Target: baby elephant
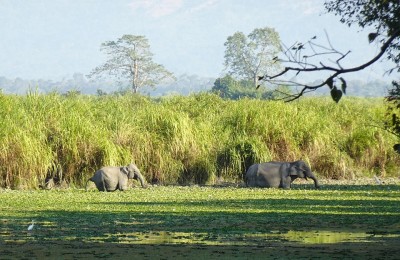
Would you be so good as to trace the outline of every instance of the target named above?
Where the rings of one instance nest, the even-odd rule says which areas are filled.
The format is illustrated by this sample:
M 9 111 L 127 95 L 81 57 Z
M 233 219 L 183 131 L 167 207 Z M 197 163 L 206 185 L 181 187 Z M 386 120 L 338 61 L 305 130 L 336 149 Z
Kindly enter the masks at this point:
M 134 179 L 139 180 L 143 188 L 145 187 L 145 181 L 139 170 L 135 164 L 128 164 L 130 165 L 117 167 L 113 166 L 107 166 L 100 169 L 96 171 L 94 175 L 89 179 L 87 180 L 85 188 L 87 192 L 87 186 L 89 181 L 94 182 L 96 186 L 99 191 L 114 191 L 118 189 L 122 191 L 127 190 L 128 186 L 128 179 Z

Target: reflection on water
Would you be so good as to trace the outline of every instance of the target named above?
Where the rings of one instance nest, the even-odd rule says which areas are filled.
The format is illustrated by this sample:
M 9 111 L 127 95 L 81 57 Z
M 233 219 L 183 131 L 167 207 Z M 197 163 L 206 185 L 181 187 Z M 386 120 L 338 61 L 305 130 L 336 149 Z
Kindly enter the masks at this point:
M 110 235 L 110 237 L 114 237 L 118 242 L 123 243 L 152 244 L 192 244 L 215 245 L 256 245 L 263 244 L 267 242 L 277 242 L 282 241 L 307 244 L 331 244 L 347 242 L 353 243 L 358 242 L 372 242 L 379 238 L 400 237 L 400 234 L 373 235 L 361 232 L 343 232 L 321 231 L 287 231 L 289 232 L 272 231 L 268 233 L 242 234 L 220 234 L 196 233 L 174 232 L 139 232 L 126 234 Z
M 322 244 L 331 243 L 354 242 L 367 242 L 367 238 L 371 236 L 371 235 L 364 233 L 341 232 L 321 231 L 313 231 L 309 232 L 301 231 L 289 231 L 286 235 L 287 239 L 291 241 L 304 243 L 309 244 Z

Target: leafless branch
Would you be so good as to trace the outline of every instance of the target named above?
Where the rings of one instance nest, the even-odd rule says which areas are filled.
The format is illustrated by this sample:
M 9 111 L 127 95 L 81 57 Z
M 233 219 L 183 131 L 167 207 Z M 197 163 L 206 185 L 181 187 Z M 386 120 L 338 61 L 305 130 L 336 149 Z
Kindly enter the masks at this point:
M 275 59 L 285 64 L 290 64 L 280 72 L 274 75 L 265 75 L 259 78 L 259 80 L 263 80 L 268 83 L 275 85 L 297 86 L 302 89 L 297 93 L 286 97 L 283 99 L 288 102 L 298 99 L 306 93 L 313 91 L 326 85 L 331 89 L 332 97 L 337 101 L 341 98 L 342 92 L 345 93 L 346 83 L 342 77 L 338 77 L 339 75 L 363 70 L 377 61 L 382 57 L 396 38 L 400 37 L 400 28 L 384 41 L 378 54 L 376 55 L 367 62 L 356 67 L 344 68 L 341 63 L 350 53 L 350 51 L 343 53 L 335 49 L 331 43 L 327 33 L 328 47 L 315 43 L 316 36 L 312 38 L 304 44 L 297 42 L 288 47 L 282 45 L 283 51 L 282 51 L 284 59 Z M 333 73 L 319 83 L 309 85 L 309 84 L 300 83 L 291 79 L 287 80 L 282 77 L 287 76 L 290 72 L 294 72 L 296 77 L 299 73 L 308 72 L 321 72 L 323 71 Z M 330 64 L 324 63 L 320 61 L 316 63 L 311 61 L 317 58 L 326 57 L 336 56 L 336 58 L 332 60 L 328 59 Z M 342 90 L 338 90 L 334 83 L 337 78 L 342 82 Z M 302 55 L 307 46 L 311 49 L 311 54 L 306 55 Z

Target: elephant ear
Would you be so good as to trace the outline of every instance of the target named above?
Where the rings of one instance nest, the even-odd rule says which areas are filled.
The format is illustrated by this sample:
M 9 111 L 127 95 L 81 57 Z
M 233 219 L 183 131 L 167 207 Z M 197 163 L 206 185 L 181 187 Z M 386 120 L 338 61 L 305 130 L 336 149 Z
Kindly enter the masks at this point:
M 293 176 L 297 176 L 301 178 L 306 178 L 306 170 L 301 166 L 297 166 L 299 165 L 291 167 L 290 171 L 290 175 Z
M 301 172 L 305 179 L 307 180 L 307 170 L 303 165 L 298 167 L 298 171 Z
M 298 176 L 298 171 L 299 171 L 298 167 L 294 166 L 291 166 L 289 169 L 289 175 L 292 176 Z
M 300 162 L 302 162 L 299 167 L 302 172 L 303 172 L 304 176 L 304 177 L 307 181 L 307 176 L 310 176 L 311 170 L 309 166 L 303 161 Z
M 128 167 L 121 167 L 120 170 L 121 172 L 127 175 L 129 174 L 129 172 Z

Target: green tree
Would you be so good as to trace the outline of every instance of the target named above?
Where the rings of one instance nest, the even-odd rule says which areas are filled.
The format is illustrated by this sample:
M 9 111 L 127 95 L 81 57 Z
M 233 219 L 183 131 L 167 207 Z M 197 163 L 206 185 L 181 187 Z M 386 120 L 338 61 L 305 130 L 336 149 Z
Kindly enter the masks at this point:
M 212 92 L 217 94 L 221 97 L 226 99 L 230 99 L 237 100 L 241 98 L 247 97 L 252 98 L 261 98 L 261 93 L 257 91 L 251 81 L 247 80 L 237 80 L 230 75 L 226 75 L 225 77 L 216 79 L 213 86 L 211 90 Z
M 215 93 L 221 97 L 225 99 L 230 99 L 237 100 L 243 98 L 266 99 L 280 99 L 284 94 L 288 94 L 290 90 L 287 87 L 283 86 L 280 87 L 275 90 L 268 90 L 263 86 L 261 86 L 257 89 L 254 88 L 253 81 L 249 80 L 241 79 L 243 80 L 237 80 L 229 75 L 224 76 L 226 77 L 216 79 L 212 88 L 211 92 Z
M 116 41 L 109 41 L 102 43 L 101 50 L 107 54 L 108 60 L 103 64 L 95 68 L 87 77 L 99 76 L 104 73 L 107 73 L 120 79 L 128 79 L 132 90 L 135 94 L 139 88 L 146 86 L 153 87 L 158 83 L 163 81 L 169 78 L 173 78 L 173 74 L 165 69 L 162 65 L 158 64 L 153 61 L 153 55 L 150 51 L 150 46 L 148 41 L 144 36 L 124 35 Z
M 226 47 L 225 54 L 225 65 L 229 70 L 228 74 L 236 76 L 241 79 L 249 80 L 253 81 L 254 85 L 258 85 L 258 77 L 266 72 L 271 73 L 275 73 L 279 68 L 279 63 L 274 59 L 280 50 L 280 38 L 278 33 L 272 28 L 264 27 L 266 28 L 254 29 L 247 37 L 241 32 L 237 32 L 231 36 L 228 37 L 224 45 Z

